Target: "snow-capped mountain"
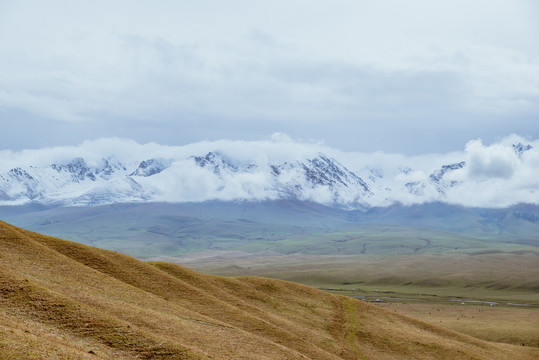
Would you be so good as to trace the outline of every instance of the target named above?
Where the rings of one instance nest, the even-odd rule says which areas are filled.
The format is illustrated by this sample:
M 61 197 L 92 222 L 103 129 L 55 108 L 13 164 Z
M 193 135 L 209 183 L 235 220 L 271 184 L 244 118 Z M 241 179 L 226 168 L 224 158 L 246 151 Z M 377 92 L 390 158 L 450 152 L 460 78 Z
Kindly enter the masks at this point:
M 149 159 L 141 161 L 139 165 L 135 171 L 130 174 L 130 176 L 142 176 L 146 177 L 151 176 L 157 174 L 161 172 L 170 166 L 171 161 L 164 159 Z
M 337 161 L 322 154 L 292 162 L 240 165 L 218 153 L 210 152 L 205 155 L 176 160 L 160 158 L 142 159 L 135 168 L 103 158 L 98 166 L 89 166 L 83 158 L 75 158 L 64 164 L 54 164 L 44 167 L 13 168 L 0 176 L 0 199 L 2 204 L 19 204 L 28 202 L 49 203 L 66 205 L 94 205 L 118 202 L 157 201 L 181 201 L 204 200 L 209 198 L 231 200 L 292 199 L 307 200 L 340 206 L 359 207 L 367 205 L 366 197 L 373 196 L 367 184 L 358 176 Z M 192 190 L 202 195 L 186 194 L 193 185 L 190 181 L 201 182 L 203 186 Z M 225 195 L 234 190 L 235 198 Z
M 479 141 L 470 141 L 464 152 L 416 158 L 376 153 L 370 154 L 344 153 L 328 147 L 298 143 L 248 142 L 210 142 L 181 147 L 167 147 L 155 144 L 142 145 L 118 139 L 105 139 L 69 149 L 59 148 L 49 152 L 27 151 L 19 153 L 0 152 L 0 205 L 34 203 L 81 206 L 131 202 L 181 202 L 290 199 L 313 202 L 343 208 L 365 209 L 377 206 L 387 206 L 395 203 L 416 204 L 435 201 L 473 206 L 494 207 L 506 206 L 517 203 L 539 203 L 539 176 L 533 176 L 539 163 L 539 143 L 527 144 L 517 142 L 485 146 Z
M 529 144 L 525 145 L 521 144 L 523 143 L 517 143 L 519 144 L 514 144 L 512 145 L 513 149 L 520 159 L 525 152 L 530 150 L 534 147 Z
M 239 167 L 230 162 L 225 159 L 223 159 L 221 155 L 210 152 L 203 156 L 193 156 L 191 157 L 197 165 L 203 168 L 209 169 L 213 174 L 219 175 L 223 172 L 229 173 L 236 173 L 241 170 Z M 244 171 L 256 165 L 252 164 L 242 171 Z
M 96 166 L 90 167 L 83 158 L 75 158 L 68 162 L 63 164 L 54 163 L 46 167 L 40 167 L 30 166 L 26 168 L 17 167 L 10 170 L 6 173 L 0 175 L 0 201 L 4 204 L 19 204 L 31 201 L 43 203 L 87 204 L 108 203 L 119 201 L 131 201 L 143 198 L 135 194 L 141 191 L 140 187 L 127 176 L 127 168 L 120 163 L 107 159 L 101 159 L 100 164 Z
M 450 174 L 456 170 L 463 169 L 466 165 L 465 160 L 460 162 L 446 165 L 442 165 L 441 168 L 436 170 L 429 175 L 429 177 L 423 180 L 405 183 L 407 191 L 411 194 L 420 196 L 424 195 L 426 191 L 434 189 L 443 197 L 448 189 L 458 185 L 460 181 L 454 180 L 447 180 L 447 174 Z

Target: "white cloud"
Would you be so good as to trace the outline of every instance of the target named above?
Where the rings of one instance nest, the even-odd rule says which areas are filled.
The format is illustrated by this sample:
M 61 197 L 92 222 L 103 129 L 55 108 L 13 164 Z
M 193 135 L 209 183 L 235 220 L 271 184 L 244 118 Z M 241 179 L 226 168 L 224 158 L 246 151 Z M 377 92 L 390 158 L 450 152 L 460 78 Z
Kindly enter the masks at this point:
M 391 0 L 367 2 L 293 0 L 265 4 L 246 1 L 219 2 L 215 1 L 150 3 L 143 1 L 91 2 L 50 1 L 46 3 L 4 2 L 0 4 L 0 106 L 1 124 L 26 121 L 19 112 L 33 116 L 46 125 L 30 128 L 18 141 L 12 140 L 15 130 L 0 135 L 0 142 L 15 147 L 18 143 L 42 141 L 43 132 L 57 144 L 75 143 L 84 139 L 83 133 L 92 131 L 91 137 L 127 136 L 141 142 L 156 141 L 174 144 L 227 137 L 259 139 L 271 132 L 284 131 L 298 137 L 325 139 L 336 146 L 365 151 L 443 151 L 454 149 L 470 138 L 481 136 L 490 139 L 516 131 L 539 135 L 533 121 L 539 112 L 539 67 L 538 46 L 533 35 L 538 33 L 537 6 L 533 1 L 443 1 L 434 3 L 426 0 L 407 2 Z M 425 141 L 411 143 L 404 139 L 425 132 Z M 452 143 L 441 150 L 434 148 L 451 139 Z M 175 139 L 170 133 L 181 133 Z
M 503 178 L 508 179 L 512 177 L 518 166 L 518 157 L 513 148 L 499 144 L 495 144 L 485 147 L 480 140 L 475 140 L 469 142 L 466 146 L 467 161 L 470 177 L 482 179 L 489 178 Z
M 344 152 L 320 143 L 298 141 L 285 134 L 275 134 L 267 141 L 245 141 L 227 140 L 200 142 L 182 146 L 167 146 L 154 143 L 140 144 L 131 140 L 115 138 L 86 141 L 77 146 L 14 151 L 0 151 L 0 175 L 19 166 L 37 172 L 53 163 L 64 164 L 77 157 L 82 157 L 89 166 L 99 166 L 105 158 L 121 162 L 127 169 L 118 176 L 124 176 L 133 172 L 143 160 L 154 158 L 171 160 L 171 166 L 160 173 L 149 177 L 135 177 L 152 199 L 162 201 L 200 201 L 212 199 L 228 200 L 251 199 L 278 199 L 280 188 L 299 186 L 302 190 L 302 199 L 329 204 L 335 201 L 345 204 L 364 201 L 373 206 L 382 206 L 397 202 L 407 204 L 440 201 L 467 206 L 488 207 L 503 207 L 518 203 L 539 203 L 539 140 L 530 140 L 514 135 L 485 146 L 480 139 L 469 141 L 463 151 L 443 154 L 427 154 L 419 156 L 407 156 L 400 154 Z M 309 184 L 302 175 L 301 168 L 293 165 L 314 157 L 320 153 L 335 159 L 366 181 L 372 193 L 368 196 L 357 189 L 343 188 L 336 193 L 327 186 Z M 195 164 L 191 156 L 206 156 L 211 151 L 244 171 L 235 172 L 223 169 L 218 173 Z M 87 192 L 91 184 L 70 187 L 63 196 L 59 186 L 46 183 L 45 187 L 51 185 L 60 197 Z M 277 178 L 271 174 L 270 165 L 283 164 L 288 169 Z M 121 192 L 132 196 L 129 182 L 115 179 Z M 93 191 L 105 192 L 107 186 L 99 182 Z M 9 194 L 20 193 L 24 188 L 8 188 Z M 525 150 L 520 154 L 512 145 L 522 144 Z

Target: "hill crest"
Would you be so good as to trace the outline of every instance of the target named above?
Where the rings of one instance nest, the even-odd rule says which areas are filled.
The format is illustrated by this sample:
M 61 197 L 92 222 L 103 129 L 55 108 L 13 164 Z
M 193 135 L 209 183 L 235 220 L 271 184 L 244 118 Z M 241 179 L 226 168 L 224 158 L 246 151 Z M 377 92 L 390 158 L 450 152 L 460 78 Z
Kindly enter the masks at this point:
M 518 353 L 523 360 L 537 355 L 534 349 L 485 342 L 392 313 L 353 299 L 331 295 L 315 289 L 283 281 L 249 277 L 227 278 L 202 274 L 177 265 L 159 262 L 145 263 L 124 255 L 34 233 L 0 222 L 0 337 L 0 356 L 5 359 L 52 359 L 56 358 L 129 359 L 133 358 L 160 359 L 276 359 L 280 358 L 343 359 L 401 359 L 442 358 L 509 359 Z

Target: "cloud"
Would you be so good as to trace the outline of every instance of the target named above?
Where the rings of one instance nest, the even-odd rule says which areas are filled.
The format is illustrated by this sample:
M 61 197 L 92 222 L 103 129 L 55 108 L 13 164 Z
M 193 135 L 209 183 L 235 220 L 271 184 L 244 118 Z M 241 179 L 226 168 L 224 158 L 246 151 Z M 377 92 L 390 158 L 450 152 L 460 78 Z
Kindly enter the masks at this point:
M 494 144 L 490 146 L 484 146 L 480 140 L 474 140 L 467 143 L 466 148 L 467 161 L 469 168 L 470 177 L 475 178 L 503 178 L 507 179 L 511 178 L 517 169 L 518 163 L 518 157 L 514 149 L 508 146 L 504 146 L 500 144 Z
M 164 159 L 171 165 L 161 173 L 148 177 L 136 177 L 136 181 L 147 191 L 146 196 L 162 201 L 201 201 L 215 199 L 228 201 L 246 199 L 261 200 L 278 198 L 286 187 L 302 188 L 302 199 L 329 204 L 336 201 L 347 205 L 359 200 L 373 206 L 384 206 L 397 202 L 407 205 L 438 201 L 466 206 L 485 207 L 503 207 L 522 202 L 539 204 L 539 140 L 532 140 L 513 135 L 488 145 L 477 139 L 468 142 L 463 151 L 412 156 L 379 152 L 369 153 L 348 152 L 317 142 L 296 140 L 285 134 L 275 134 L 267 140 L 258 141 L 232 140 L 206 141 L 180 146 L 170 146 L 153 143 L 140 144 L 132 140 L 117 138 L 105 138 L 84 142 L 78 145 L 16 151 L 0 150 L 0 174 L 4 174 L 12 168 L 19 167 L 36 171 L 54 164 L 65 164 L 80 156 L 90 167 L 103 165 L 103 159 L 121 162 L 126 168 L 124 176 L 133 172 L 144 159 Z M 336 193 L 325 185 L 311 185 L 302 175 L 302 169 L 292 165 L 314 158 L 321 153 L 336 160 L 362 178 L 367 184 L 372 194 L 367 195 L 354 188 L 343 188 Z M 204 156 L 211 152 L 244 171 L 215 170 L 196 165 L 193 156 Z M 290 170 L 279 175 L 277 187 L 270 165 L 283 164 Z M 131 184 L 119 178 L 115 180 L 122 192 L 129 193 Z M 105 192 L 107 186 L 103 184 L 96 184 L 95 191 Z M 10 188 L 9 191 L 22 192 L 23 188 Z M 523 144 L 521 151 L 513 145 Z M 73 189 L 69 191 L 87 191 L 88 189 Z
M 24 2 L 3 2 L 0 6 L 0 108 L 1 124 L 16 123 L 0 135 L 0 143 L 21 149 L 32 144 L 75 144 L 86 138 L 119 136 L 174 145 L 226 138 L 260 139 L 273 132 L 286 132 L 295 137 L 322 139 L 339 147 L 357 151 L 438 152 L 459 148 L 470 138 L 482 137 L 486 142 L 515 131 L 539 136 L 535 121 L 539 112 L 539 62 L 534 34 L 538 32 L 536 14 L 530 2 L 441 1 L 435 5 L 425 0 L 406 3 L 389 0 L 375 2 L 308 2 L 299 0 L 266 4 L 235 0 L 225 5 L 215 1 L 160 4 L 94 1 L 90 4 L 55 1 L 30 6 Z M 18 126 L 28 129 L 22 136 Z
M 520 203 L 539 203 L 539 166 L 539 141 L 527 139 L 513 135 L 490 145 L 484 145 L 480 139 L 468 142 L 465 149 L 466 167 L 452 175 L 446 180 L 458 182 L 455 187 L 447 191 L 445 200 L 452 203 L 470 206 L 497 207 L 502 207 Z M 523 144 L 528 149 L 521 153 L 513 145 Z

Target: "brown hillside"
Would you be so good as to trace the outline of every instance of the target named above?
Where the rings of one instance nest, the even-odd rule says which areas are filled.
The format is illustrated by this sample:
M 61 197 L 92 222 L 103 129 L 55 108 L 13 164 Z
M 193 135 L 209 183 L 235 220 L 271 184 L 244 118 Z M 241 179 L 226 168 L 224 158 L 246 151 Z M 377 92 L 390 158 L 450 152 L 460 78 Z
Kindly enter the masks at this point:
M 227 278 L 201 274 L 177 265 L 166 263 L 145 263 L 124 255 L 33 233 L 0 222 L 0 359 L 315 359 L 539 359 L 539 349 L 486 342 L 430 325 L 348 298 L 331 295 L 311 288 L 287 282 L 251 277 Z

